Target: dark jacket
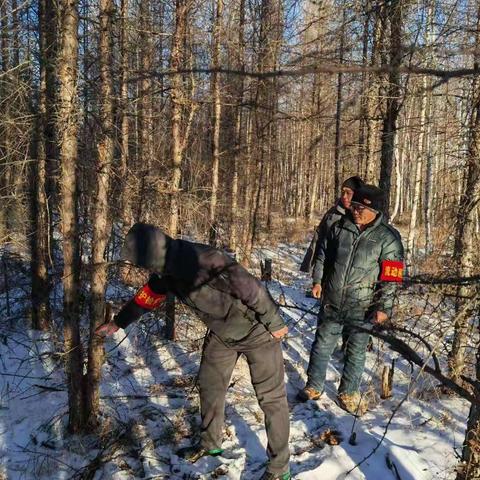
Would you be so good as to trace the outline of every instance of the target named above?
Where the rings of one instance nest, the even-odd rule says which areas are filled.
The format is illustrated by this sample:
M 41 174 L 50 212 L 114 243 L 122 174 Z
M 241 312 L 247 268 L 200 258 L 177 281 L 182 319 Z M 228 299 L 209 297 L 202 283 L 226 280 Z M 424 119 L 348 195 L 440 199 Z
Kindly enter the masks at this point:
M 383 215 L 379 214 L 375 221 L 362 232 L 354 223 L 349 213 L 332 226 L 328 235 L 319 246 L 313 276 L 314 283 L 322 283 L 322 298 L 325 308 L 342 314 L 346 314 L 352 318 L 361 318 L 373 311 L 379 310 L 391 315 L 395 293 L 398 283 L 389 281 L 380 281 L 382 265 L 384 261 L 398 261 L 403 262 L 403 248 L 400 235 L 397 230 L 383 221 Z
M 331 226 L 345 215 L 346 211 L 338 200 L 337 204 L 330 208 L 324 216 L 319 224 L 314 231 L 313 237 L 304 257 L 304 258 L 300 267 L 300 271 L 307 273 L 311 273 L 314 266 L 315 259 L 317 255 L 320 242 L 327 236 Z
M 148 284 L 155 293 L 173 293 L 183 303 L 193 308 L 209 329 L 226 342 L 239 341 L 248 335 L 254 327 L 260 323 L 271 332 L 279 330 L 285 326 L 276 305 L 263 284 L 233 259 L 223 252 L 207 245 L 181 240 L 173 240 L 156 227 L 144 224 L 135 224 L 127 234 L 122 254 L 123 259 L 143 268 L 152 270 L 156 273 L 151 276 Z M 120 313 L 115 322 L 123 328 L 137 318 L 128 318 Z

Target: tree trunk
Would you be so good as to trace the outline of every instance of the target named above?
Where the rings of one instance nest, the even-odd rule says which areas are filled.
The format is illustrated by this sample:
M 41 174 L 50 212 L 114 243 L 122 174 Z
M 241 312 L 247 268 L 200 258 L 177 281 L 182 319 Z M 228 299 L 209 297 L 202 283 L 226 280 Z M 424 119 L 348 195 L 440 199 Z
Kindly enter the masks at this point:
M 151 31 L 151 21 L 150 0 L 141 0 L 139 8 L 140 34 L 140 64 L 142 79 L 140 80 L 138 125 L 139 133 L 139 164 L 141 172 L 137 219 L 144 221 L 149 221 L 151 210 L 150 205 L 154 198 L 152 188 L 153 141 L 152 134 L 153 129 L 152 112 L 152 81 L 150 77 L 153 61 L 153 51 Z
M 277 79 L 268 77 L 258 79 L 256 93 L 255 126 L 255 139 L 258 152 L 256 158 L 258 167 L 258 177 L 254 195 L 253 216 L 251 224 L 251 232 L 248 250 L 252 250 L 254 244 L 258 241 L 262 219 L 261 214 L 261 194 L 266 182 L 268 169 L 266 163 L 271 160 L 272 144 L 276 136 L 271 134 L 275 117 L 277 108 Z M 263 0 L 261 5 L 258 67 L 260 73 L 271 71 L 277 67 L 280 47 L 282 41 L 283 29 L 282 7 L 280 0 Z
M 77 224 L 77 177 L 76 173 L 78 156 L 77 138 L 78 132 L 78 101 L 77 97 L 78 51 L 78 19 L 77 2 L 73 0 L 61 0 L 59 4 L 60 8 L 60 19 L 58 65 L 58 94 L 57 129 L 61 169 L 59 182 L 61 195 L 60 206 L 64 266 L 63 277 L 64 299 L 64 336 L 69 404 L 69 432 L 76 433 L 82 430 L 84 417 L 83 386 L 83 358 L 79 327 L 79 250 Z
M 112 66 L 113 62 L 112 47 L 112 24 L 115 11 L 113 0 L 100 0 L 100 10 L 99 14 L 100 26 L 99 52 L 100 74 L 100 122 L 101 134 L 97 145 L 96 192 L 92 214 L 93 235 L 92 242 L 91 301 L 90 316 L 90 331 L 88 355 L 88 365 L 86 387 L 86 422 L 88 428 L 95 428 L 98 422 L 97 418 L 99 406 L 99 387 L 104 354 L 103 339 L 94 333 L 97 327 L 103 323 L 105 318 L 105 293 L 107 282 L 107 266 L 104 257 L 109 237 L 110 227 L 108 200 L 110 185 L 111 168 L 114 152 L 114 120 Z
M 2 164 L 0 174 L 0 190 L 5 210 L 11 214 L 5 214 L 1 211 L 3 227 L 8 237 L 12 230 L 11 220 L 14 215 L 11 215 L 12 209 L 12 171 L 11 124 L 11 107 L 10 102 L 3 102 L 2 107 L 0 110 L 1 117 L 0 130 L 0 160 Z M 12 83 L 10 67 L 10 31 L 8 19 L 9 18 L 8 5 L 7 1 L 0 1 L 0 48 L 2 81 L 0 85 L 0 98 L 8 98 L 9 90 Z
M 377 183 L 378 173 L 376 155 L 378 127 L 378 121 L 375 119 L 380 100 L 379 91 L 381 83 L 378 74 L 372 73 L 368 76 L 368 89 L 366 93 L 365 106 L 365 126 L 366 130 L 365 135 L 365 166 L 364 175 L 366 183 Z M 384 33 L 384 13 L 385 7 L 382 2 L 377 0 L 374 2 L 373 25 L 373 40 L 370 63 L 370 66 L 374 66 L 380 63 L 379 55 L 380 47 Z
M 339 194 L 340 190 L 342 172 L 341 155 L 341 133 L 342 111 L 343 79 L 343 74 L 340 72 L 337 77 L 337 95 L 336 106 L 335 129 L 335 139 L 334 162 L 335 167 L 334 170 L 334 188 L 337 195 Z M 344 56 L 345 31 L 346 13 L 346 8 L 343 11 L 343 18 L 340 35 L 339 60 L 340 65 L 343 64 Z
M 404 177 L 404 165 L 406 134 L 404 127 L 400 135 L 396 150 L 397 153 L 395 159 L 395 201 L 393 211 L 390 220 L 393 223 L 396 218 L 399 214 L 401 209 L 403 184 L 405 180 Z M 404 124 L 407 125 L 407 119 Z
M 425 236 L 425 254 L 430 256 L 431 252 L 432 226 L 432 207 L 433 198 L 434 152 L 434 136 L 432 135 L 431 116 L 432 111 L 435 111 L 435 104 L 432 105 L 432 91 L 432 83 L 430 79 L 427 79 L 426 86 L 426 138 L 425 144 L 426 166 L 425 191 L 424 212 Z M 434 39 L 434 25 L 433 25 L 435 14 L 433 0 L 427 5 L 426 24 L 426 45 L 428 49 L 427 53 L 428 63 L 432 68 L 436 64 L 433 51 Z
M 407 266 L 413 266 L 413 260 L 415 253 L 415 238 L 418 238 L 417 225 L 418 212 L 420 207 L 420 199 L 422 183 L 423 163 L 423 158 L 425 154 L 426 105 L 427 101 L 426 91 L 427 81 L 425 76 L 424 76 L 422 81 L 420 107 L 419 131 L 418 138 L 418 144 L 415 173 L 413 203 L 410 220 L 408 240 L 407 241 Z
M 131 202 L 130 188 L 128 162 L 129 164 L 129 118 L 128 113 L 129 109 L 128 104 L 128 72 L 129 70 L 127 44 L 127 24 L 129 0 L 121 0 L 120 52 L 121 58 L 120 89 L 120 109 L 119 113 L 120 119 L 120 132 L 121 136 L 120 143 L 120 177 L 123 181 L 120 182 L 120 213 L 122 233 L 126 233 L 126 228 L 131 222 L 132 217 L 131 212 L 132 207 Z
M 239 165 L 241 158 L 244 158 L 243 152 L 244 148 L 242 144 L 243 138 L 247 136 L 243 134 L 243 107 L 242 105 L 244 97 L 244 77 L 240 76 L 236 81 L 234 96 L 235 96 L 235 125 L 234 140 L 235 144 L 232 161 L 231 184 L 231 197 L 229 246 L 231 250 L 235 252 L 239 243 L 238 224 L 239 220 L 238 218 L 239 172 Z M 238 17 L 238 32 L 236 49 L 235 67 L 241 71 L 245 71 L 245 41 L 244 37 L 245 21 L 245 0 L 240 0 Z
M 398 116 L 400 109 L 400 98 L 401 94 L 400 77 L 398 69 L 402 61 L 403 51 L 401 47 L 402 43 L 403 19 L 403 8 L 401 0 L 392 0 L 388 6 L 388 15 L 390 31 L 390 62 L 389 85 L 387 89 L 387 94 L 386 109 L 383 121 L 381 153 L 381 162 L 379 186 L 385 192 L 384 213 L 389 218 L 391 181 L 393 164 L 393 159 L 395 148 L 396 125 Z
M 455 236 L 454 257 L 456 261 L 459 276 L 469 276 L 473 274 L 475 265 L 475 257 L 477 246 L 475 241 L 474 222 L 476 212 L 480 199 L 480 82 L 475 76 L 472 82 L 472 106 L 470 114 L 466 174 L 463 191 L 459 201 Z M 460 286 L 458 290 L 456 305 L 457 314 L 454 329 L 454 336 L 449 361 L 451 378 L 456 381 L 460 379 L 465 367 L 465 357 L 468 340 L 469 323 L 472 316 L 477 310 L 478 295 L 473 286 Z M 474 55 L 474 67 L 478 69 L 480 58 L 480 6 L 477 12 L 477 19 Z M 467 449 L 464 453 L 464 459 L 474 454 Z M 461 310 L 464 314 L 458 314 Z
M 221 105 L 220 82 L 220 76 L 218 72 L 214 72 L 211 77 L 212 81 L 211 89 L 213 100 L 212 122 L 213 126 L 212 141 L 212 188 L 210 201 L 209 218 L 209 224 L 210 230 L 209 241 L 211 245 L 215 245 L 217 238 L 217 231 L 216 218 L 218 191 L 219 161 L 220 163 L 220 134 L 222 109 Z M 214 70 L 219 68 L 220 64 L 220 46 L 221 24 L 223 13 L 223 0 L 216 0 L 216 6 L 215 19 L 213 31 L 212 66 Z
M 17 67 L 20 63 L 20 52 L 21 50 L 20 45 L 20 41 L 19 34 L 20 36 L 19 12 L 20 14 L 17 0 L 11 0 L 12 20 L 12 44 L 13 48 L 12 57 L 12 66 Z
M 38 7 L 40 43 L 40 78 L 36 141 L 37 157 L 33 172 L 31 257 L 32 285 L 31 295 L 32 301 L 32 328 L 46 331 L 50 324 L 50 306 L 49 297 L 51 288 L 48 271 L 49 249 L 49 227 L 47 191 L 47 154 L 48 148 L 47 125 L 49 121 L 47 110 L 47 93 L 52 91 L 54 85 L 46 85 L 52 77 L 47 75 L 48 64 L 51 62 L 47 31 L 54 28 L 47 16 L 47 9 L 51 7 L 49 0 L 39 0 Z
M 179 210 L 179 198 L 181 179 L 181 169 L 183 153 L 182 122 L 182 103 L 184 99 L 181 73 L 174 73 L 172 77 L 171 102 L 172 155 L 172 178 L 170 184 L 170 201 L 169 232 L 174 238 L 178 232 Z M 184 58 L 183 45 L 185 40 L 190 2 L 185 0 L 176 0 L 175 15 L 175 28 L 172 40 L 171 56 L 170 63 L 172 71 L 176 72 L 184 68 Z

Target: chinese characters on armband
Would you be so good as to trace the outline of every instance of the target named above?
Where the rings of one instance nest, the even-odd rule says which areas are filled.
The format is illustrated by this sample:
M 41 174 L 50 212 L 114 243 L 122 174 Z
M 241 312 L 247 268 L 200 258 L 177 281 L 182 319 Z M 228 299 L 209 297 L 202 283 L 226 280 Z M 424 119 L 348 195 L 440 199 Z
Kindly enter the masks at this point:
M 383 260 L 381 264 L 381 270 L 380 281 L 393 282 L 403 282 L 403 277 L 404 265 L 402 261 Z
M 137 292 L 134 298 L 135 303 L 145 309 L 152 310 L 156 308 L 165 301 L 166 295 L 162 294 L 158 294 L 152 291 L 150 287 L 146 284 Z

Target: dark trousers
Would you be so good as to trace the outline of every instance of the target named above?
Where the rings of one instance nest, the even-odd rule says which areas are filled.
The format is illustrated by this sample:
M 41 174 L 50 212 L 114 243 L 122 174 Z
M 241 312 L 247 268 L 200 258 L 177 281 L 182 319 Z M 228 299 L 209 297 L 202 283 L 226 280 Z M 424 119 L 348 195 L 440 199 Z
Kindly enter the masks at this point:
M 221 447 L 224 423 L 225 397 L 234 367 L 240 355 L 244 354 L 248 362 L 252 383 L 260 406 L 264 413 L 266 430 L 268 442 L 267 453 L 269 460 L 268 470 L 276 474 L 283 473 L 289 470 L 289 414 L 284 381 L 284 366 L 281 342 L 272 338 L 262 325 L 258 325 L 247 338 L 232 345 L 227 345 L 212 332 L 207 337 L 200 366 L 199 379 L 202 424 L 201 443 L 204 448 L 216 449 Z
M 315 338 L 312 346 L 307 374 L 307 385 L 319 391 L 323 391 L 327 368 L 332 354 L 342 333 L 347 342 L 344 357 L 344 367 L 340 385 L 338 389 L 339 393 L 352 393 L 359 390 L 361 379 L 365 364 L 367 347 L 369 340 L 369 333 L 356 331 L 355 326 L 367 327 L 367 322 L 362 319 L 355 319 L 343 318 L 333 315 L 326 315 L 320 310 Z

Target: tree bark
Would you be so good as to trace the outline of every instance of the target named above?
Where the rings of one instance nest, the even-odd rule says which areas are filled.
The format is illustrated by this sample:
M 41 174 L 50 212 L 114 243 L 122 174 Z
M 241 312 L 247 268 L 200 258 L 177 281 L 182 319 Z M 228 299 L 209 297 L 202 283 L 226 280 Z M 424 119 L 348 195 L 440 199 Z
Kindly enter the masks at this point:
M 88 365 L 86 383 L 86 400 L 85 411 L 87 428 L 94 428 L 98 425 L 99 393 L 99 387 L 104 356 L 103 338 L 93 332 L 105 321 L 105 293 L 107 282 L 107 265 L 104 258 L 111 228 L 109 216 L 108 199 L 110 188 L 111 167 L 114 153 L 114 116 L 112 66 L 113 62 L 112 45 L 112 24 L 115 11 L 113 0 L 100 0 L 100 10 L 99 14 L 100 26 L 99 54 L 100 72 L 100 122 L 101 134 L 97 145 L 96 188 L 96 195 L 92 211 L 93 236 L 92 241 L 91 297 L 90 316 L 90 332 L 88 354 Z
M 209 242 L 212 246 L 216 244 L 217 236 L 216 214 L 217 210 L 220 152 L 220 135 L 222 108 L 221 104 L 220 77 L 219 73 L 216 72 L 211 75 L 211 88 L 213 100 L 212 122 L 213 126 L 212 139 L 212 187 L 209 212 L 209 225 L 210 229 Z M 220 46 L 221 24 L 223 13 L 223 0 L 216 0 L 215 20 L 213 30 L 212 65 L 214 70 L 219 68 L 220 64 Z
M 131 211 L 131 198 L 129 184 L 129 135 L 128 78 L 129 66 L 128 61 L 127 40 L 128 36 L 127 29 L 127 20 L 128 16 L 129 0 L 121 0 L 120 14 L 121 18 L 120 23 L 120 51 L 121 59 L 119 116 L 120 118 L 120 132 L 121 136 L 120 143 L 120 177 L 123 181 L 120 182 L 120 212 L 122 233 L 126 233 L 127 226 L 131 223 L 132 216 Z
M 40 77 L 36 140 L 37 157 L 33 172 L 31 258 L 32 284 L 31 296 L 32 300 L 32 328 L 47 331 L 50 324 L 50 306 L 49 297 L 51 288 L 48 270 L 49 252 L 49 225 L 47 189 L 47 155 L 49 139 L 47 133 L 47 126 L 50 121 L 47 108 L 51 108 L 51 103 L 47 103 L 48 94 L 52 91 L 54 86 L 47 83 L 53 79 L 47 74 L 48 64 L 52 62 L 50 56 L 51 52 L 48 40 L 48 31 L 55 28 L 47 15 L 48 8 L 52 8 L 49 0 L 39 0 L 38 5 L 40 45 Z
M 234 148 L 232 159 L 230 213 L 230 226 L 229 245 L 230 249 L 235 252 L 239 242 L 238 226 L 239 221 L 238 217 L 239 195 L 239 163 L 244 156 L 243 154 L 244 148 L 242 143 L 245 136 L 242 131 L 244 126 L 243 123 L 243 107 L 242 105 L 244 97 L 244 76 L 237 79 L 234 87 L 235 115 Z M 245 71 L 245 41 L 244 37 L 245 21 L 245 0 L 240 0 L 238 14 L 238 29 L 237 44 L 235 50 L 235 66 L 238 70 Z
M 337 93 L 336 106 L 335 129 L 334 171 L 334 188 L 337 195 L 340 191 L 341 179 L 342 173 L 341 150 L 341 133 L 342 119 L 343 75 L 340 71 L 337 77 Z M 340 65 L 343 64 L 344 58 L 345 29 L 346 15 L 346 9 L 343 9 L 343 19 L 340 34 L 339 59 Z
M 459 201 L 456 226 L 454 252 L 454 257 L 456 261 L 458 276 L 469 276 L 474 272 L 476 247 L 474 225 L 475 214 L 480 200 L 480 82 L 476 76 L 472 82 L 472 105 L 470 117 L 466 172 L 463 191 Z M 457 315 L 454 330 L 454 336 L 449 361 L 451 377 L 454 381 L 460 379 L 465 367 L 465 358 L 468 339 L 469 321 L 477 310 L 477 298 L 478 294 L 472 286 L 460 286 L 458 290 L 458 294 L 456 302 L 456 311 L 465 311 L 465 315 Z M 476 36 L 474 54 L 474 66 L 478 68 L 480 60 L 480 6 L 477 13 Z M 465 302 L 470 302 L 469 308 L 464 307 Z
M 381 84 L 379 76 L 372 72 L 368 77 L 368 88 L 365 101 L 365 126 L 366 130 L 365 135 L 365 166 L 364 175 L 366 183 L 376 183 L 378 176 L 378 163 L 376 159 L 376 152 L 378 140 L 378 122 L 376 118 L 380 100 L 379 92 Z M 370 67 L 378 64 L 380 59 L 380 49 L 382 41 L 384 37 L 384 26 L 385 28 L 384 16 L 385 6 L 381 1 L 375 0 L 373 8 L 373 39 L 370 63 Z
M 426 92 L 427 80 L 424 75 L 422 82 L 422 85 L 420 91 L 421 96 L 420 105 L 420 115 L 419 124 L 418 144 L 415 173 L 413 203 L 411 213 L 407 246 L 407 265 L 412 266 L 415 253 L 415 238 L 418 238 L 417 225 L 418 212 L 420 207 L 420 200 L 422 183 L 423 163 L 425 152 L 426 106 L 427 100 Z
M 172 155 L 172 175 L 170 185 L 170 203 L 169 226 L 169 233 L 174 237 L 178 234 L 179 211 L 179 198 L 181 179 L 181 167 L 182 163 L 184 139 L 182 137 L 182 114 L 184 99 L 181 73 L 174 73 L 172 77 L 171 102 Z M 175 28 L 172 40 L 171 57 L 170 64 L 172 71 L 177 72 L 183 68 L 184 58 L 183 45 L 185 40 L 190 2 L 187 0 L 176 0 L 175 15 Z
M 251 251 L 254 244 L 258 241 L 261 223 L 261 192 L 266 183 L 267 163 L 271 159 L 272 145 L 272 138 L 276 138 L 271 129 L 276 128 L 273 124 L 277 108 L 277 80 L 273 78 L 258 79 L 255 98 L 256 106 L 254 115 L 255 129 L 255 139 L 257 150 L 256 160 L 258 173 L 253 198 L 253 212 L 250 229 L 249 244 L 247 250 Z M 278 61 L 283 32 L 283 12 L 280 0 L 263 0 L 261 5 L 258 68 L 260 73 L 276 69 Z
M 400 75 L 398 69 L 401 65 L 403 53 L 402 44 L 403 20 L 403 5 L 401 0 L 392 0 L 387 8 L 387 13 L 389 21 L 390 35 L 390 63 L 391 69 L 389 75 L 389 84 L 387 90 L 387 94 L 386 109 L 383 121 L 381 153 L 381 162 L 379 186 L 385 192 L 384 213 L 389 218 L 391 181 L 393 164 L 393 159 L 395 148 L 395 139 L 397 127 L 397 120 L 400 110 L 400 100 L 401 94 Z
M 139 166 L 141 171 L 140 188 L 137 210 L 137 219 L 144 221 L 149 221 L 150 215 L 150 205 L 153 200 L 152 177 L 153 153 L 152 87 L 151 73 L 153 62 L 153 51 L 151 29 L 151 13 L 150 9 L 151 5 L 150 0 L 141 0 L 139 8 L 140 36 L 140 61 L 141 77 L 139 91 L 139 111 L 138 116 L 139 142 L 138 146 L 139 152 Z
M 69 415 L 68 427 L 70 432 L 75 433 L 82 431 L 84 418 L 83 385 L 83 358 L 79 327 L 79 251 L 77 222 L 77 177 L 76 173 L 78 156 L 77 138 L 79 117 L 77 91 L 78 59 L 78 19 L 77 2 L 73 0 L 61 0 L 59 4 L 60 9 L 59 20 L 58 86 L 57 129 L 60 162 L 61 166 L 59 178 L 61 198 L 60 203 L 61 225 L 63 240 L 63 258 L 64 262 L 63 279 L 64 297 L 63 301 L 64 311 L 64 340 L 68 381 Z
M 0 193 L 3 198 L 3 203 L 11 214 L 5 214 L 1 219 L 6 232 L 6 237 L 10 236 L 12 229 L 11 215 L 12 207 L 12 169 L 11 126 L 11 108 L 10 101 L 4 102 L 0 111 L 2 120 L 0 124 L 0 157 L 2 164 L 0 174 Z M 0 85 L 0 98 L 8 98 L 9 90 L 12 83 L 10 68 L 11 68 L 10 49 L 10 35 L 8 3 L 4 1 L 0 3 L 0 46 L 2 81 Z

